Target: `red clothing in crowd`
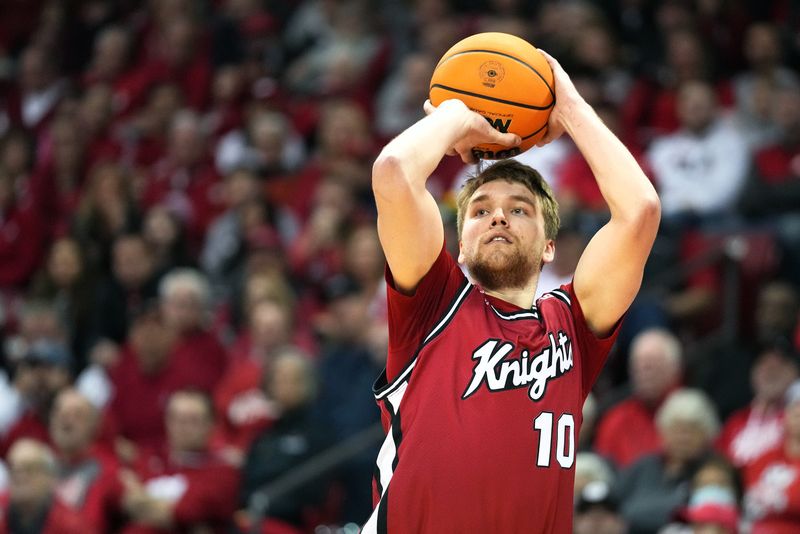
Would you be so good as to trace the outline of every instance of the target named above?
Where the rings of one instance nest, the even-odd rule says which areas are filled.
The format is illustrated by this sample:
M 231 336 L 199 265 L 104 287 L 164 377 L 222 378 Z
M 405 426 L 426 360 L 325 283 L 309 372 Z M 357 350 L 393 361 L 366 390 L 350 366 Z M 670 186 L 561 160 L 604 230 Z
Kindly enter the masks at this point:
M 51 502 L 44 525 L 39 534 L 101 534 L 77 512 L 73 510 L 56 498 Z M 8 524 L 10 511 L 8 503 L 8 496 L 6 495 L 0 497 L 0 534 L 15 534 L 10 529 Z
M 168 361 L 160 371 L 147 375 L 140 367 L 135 355 L 130 347 L 124 348 L 120 362 L 108 372 L 114 392 L 125 392 L 113 396 L 109 406 L 110 425 L 121 435 L 150 450 L 160 450 L 165 443 L 164 412 L 169 397 L 173 392 L 183 389 L 198 389 L 211 394 L 226 368 L 226 357 L 223 349 L 212 335 L 206 332 L 186 334 L 171 351 Z
M 263 391 L 263 367 L 253 359 L 242 359 L 233 362 L 219 383 L 214 393 L 214 403 L 220 422 L 217 431 L 222 441 L 245 452 L 257 435 L 275 421 L 276 415 L 274 403 L 268 400 Z
M 31 201 L 24 200 L 0 213 L 0 288 L 8 288 L 20 286 L 26 283 L 39 266 L 43 253 L 45 227 L 40 214 L 35 204 Z
M 5 458 L 8 451 L 15 441 L 21 438 L 30 438 L 48 444 L 50 443 L 48 424 L 41 416 L 30 410 L 25 410 L 19 417 L 9 428 L 5 435 L 0 440 L 0 457 Z
M 123 534 L 158 534 L 191 532 L 193 527 L 205 526 L 204 532 L 224 534 L 228 531 L 227 527 L 238 505 L 240 476 L 237 469 L 210 453 L 184 454 L 181 459 L 173 458 L 165 460 L 154 455 L 143 463 L 139 473 L 147 492 L 153 497 L 174 503 L 174 525 L 172 529 L 158 529 L 136 524 L 130 525 L 123 529 Z
M 61 460 L 59 482 L 57 493 L 59 500 L 78 513 L 100 533 L 108 532 L 116 518 L 120 517 L 123 488 L 119 478 L 119 465 L 117 459 L 110 453 L 95 447 L 82 458 L 69 462 Z
M 787 456 L 783 442 L 781 445 L 764 454 L 760 459 L 742 471 L 745 491 L 744 502 L 745 517 L 752 525 L 751 534 L 796 534 L 800 529 L 800 458 Z
M 626 467 L 633 463 L 644 455 L 661 451 L 661 440 L 654 422 L 656 409 L 651 409 L 642 401 L 635 397 L 631 397 L 614 406 L 602 417 L 597 426 L 594 448 L 598 453 L 613 461 L 620 468 Z
M 210 223 L 223 209 L 222 185 L 214 166 L 209 162 L 204 162 L 192 168 L 176 167 L 168 159 L 164 159 L 154 165 L 143 194 L 143 204 L 146 209 L 158 204 L 163 204 L 180 217 L 186 228 L 189 240 L 196 246 L 202 242 L 206 229 Z
M 717 440 L 717 447 L 735 466 L 742 467 L 754 462 L 766 452 L 778 446 L 783 440 L 783 409 L 758 410 L 750 406 L 733 413 L 727 420 Z

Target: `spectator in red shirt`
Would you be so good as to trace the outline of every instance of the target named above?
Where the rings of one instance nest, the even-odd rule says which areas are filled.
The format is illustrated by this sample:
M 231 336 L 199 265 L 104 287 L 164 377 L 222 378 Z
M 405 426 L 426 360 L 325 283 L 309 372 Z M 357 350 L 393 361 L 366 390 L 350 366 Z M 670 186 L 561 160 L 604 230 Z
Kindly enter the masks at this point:
M 120 520 L 122 487 L 118 477 L 118 463 L 112 453 L 95 442 L 100 415 L 89 400 L 74 389 L 65 389 L 56 397 L 50 419 L 50 435 L 58 460 L 58 499 L 77 512 L 100 533 L 111 532 L 115 522 Z
M 144 463 L 137 476 L 130 472 L 124 473 L 122 479 L 125 486 L 124 506 L 134 524 L 123 530 L 124 534 L 142 534 L 200 532 L 219 534 L 226 533 L 237 505 L 239 472 L 209 450 L 209 442 L 214 424 L 214 412 L 210 398 L 204 393 L 193 390 L 177 391 L 170 396 L 166 412 L 166 423 L 168 448 L 163 458 L 153 457 Z
M 278 348 L 291 341 L 292 327 L 291 309 L 275 300 L 266 299 L 254 304 L 249 311 L 247 330 L 233 349 L 231 366 L 221 380 L 214 392 L 214 399 L 224 440 L 239 451 L 243 455 L 248 449 L 254 438 L 275 420 L 277 412 L 274 402 L 266 396 L 263 390 L 263 378 L 272 362 L 273 355 Z
M 654 420 L 658 409 L 671 392 L 680 385 L 682 369 L 682 348 L 678 339 L 671 333 L 662 329 L 648 329 L 636 336 L 631 344 L 629 373 L 631 381 L 632 395 L 607 411 L 598 422 L 594 446 L 596 450 L 622 468 L 627 467 L 646 454 L 657 452 L 661 447 L 661 440 Z
M 215 216 L 221 211 L 223 198 L 221 182 L 208 152 L 207 139 L 202 130 L 199 117 L 193 112 L 185 110 L 176 114 L 171 123 L 166 156 L 155 164 L 145 186 L 142 200 L 146 208 L 158 204 L 163 204 L 179 218 L 186 227 L 191 251 L 199 250 L 206 229 Z
M 31 132 L 40 132 L 45 126 L 52 116 L 65 91 L 65 81 L 58 76 L 57 65 L 54 52 L 39 44 L 31 44 L 21 54 L 17 76 L 18 85 L 10 93 L 0 114 L 0 123 L 7 121 L 13 126 L 20 127 Z
M 785 437 L 778 446 L 769 451 L 743 471 L 745 521 L 750 527 L 751 534 L 795 534 L 800 528 L 800 383 L 795 382 L 788 390 L 785 398 L 786 406 L 784 418 L 785 430 Z
M 44 251 L 45 227 L 42 222 L 40 213 L 32 198 L 20 197 L 15 190 L 18 186 L 14 177 L 0 166 L 0 291 L 13 291 L 21 288 L 27 283 L 37 267 Z
M 56 463 L 52 453 L 46 445 L 30 439 L 22 439 L 15 443 L 8 455 L 8 465 L 10 477 L 9 493 L 0 515 L 0 534 L 15 534 L 25 532 L 34 532 L 40 534 L 94 534 L 98 532 L 78 514 L 60 501 L 55 494 L 56 478 Z
M 189 385 L 210 393 L 226 370 L 228 362 L 226 353 L 215 335 L 208 327 L 211 311 L 210 289 L 207 279 L 197 270 L 186 268 L 179 268 L 171 271 L 162 279 L 159 290 L 160 309 L 165 326 L 172 331 L 176 339 L 171 356 L 175 365 Z
M 726 422 L 718 439 L 717 446 L 737 467 L 744 467 L 756 460 L 765 452 L 779 445 L 783 438 L 783 403 L 786 392 L 790 385 L 800 377 L 800 360 L 787 339 L 784 343 L 774 343 L 766 346 L 761 349 L 750 370 L 750 378 L 754 396 L 750 405 L 732 414 Z

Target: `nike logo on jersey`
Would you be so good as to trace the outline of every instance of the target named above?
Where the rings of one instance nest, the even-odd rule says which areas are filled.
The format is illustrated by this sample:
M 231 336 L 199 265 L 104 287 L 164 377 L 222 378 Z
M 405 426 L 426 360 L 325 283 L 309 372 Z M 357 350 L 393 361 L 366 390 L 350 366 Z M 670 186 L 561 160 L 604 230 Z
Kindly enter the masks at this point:
M 461 399 L 465 399 L 474 393 L 484 382 L 491 393 L 529 386 L 529 397 L 534 401 L 540 400 L 545 392 L 548 381 L 564 374 L 573 367 L 572 341 L 564 332 L 560 331 L 556 334 L 548 333 L 550 345 L 537 354 L 530 357 L 528 350 L 522 350 L 518 357 L 510 359 L 504 359 L 516 349 L 513 343 L 496 339 L 489 339 L 473 352 L 472 357 L 477 363 L 473 370 L 473 376 Z

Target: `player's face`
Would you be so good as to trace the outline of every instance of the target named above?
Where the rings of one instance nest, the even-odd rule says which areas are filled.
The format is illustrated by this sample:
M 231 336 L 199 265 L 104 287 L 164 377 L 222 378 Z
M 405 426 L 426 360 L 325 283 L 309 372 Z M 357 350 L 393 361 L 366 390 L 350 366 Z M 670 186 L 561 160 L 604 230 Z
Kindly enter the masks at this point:
M 501 180 L 494 180 L 483 185 L 475 191 L 467 205 L 461 236 L 459 261 L 467 266 L 473 278 L 482 286 L 491 290 L 507 288 L 523 288 L 537 277 L 543 263 L 552 261 L 554 253 L 554 242 L 545 237 L 544 222 L 539 200 L 525 185 Z

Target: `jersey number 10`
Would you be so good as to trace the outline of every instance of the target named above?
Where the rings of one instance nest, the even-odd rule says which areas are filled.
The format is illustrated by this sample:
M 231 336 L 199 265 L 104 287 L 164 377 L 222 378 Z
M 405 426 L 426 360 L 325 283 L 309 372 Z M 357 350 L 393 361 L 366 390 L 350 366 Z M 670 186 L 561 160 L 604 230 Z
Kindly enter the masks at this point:
M 563 468 L 568 469 L 573 466 L 575 455 L 575 425 L 573 415 L 565 412 L 558 418 L 556 430 L 556 443 L 555 454 L 558 464 Z M 534 420 L 533 427 L 539 434 L 539 440 L 537 458 L 537 467 L 550 467 L 552 452 L 554 414 L 549 412 L 541 412 Z

